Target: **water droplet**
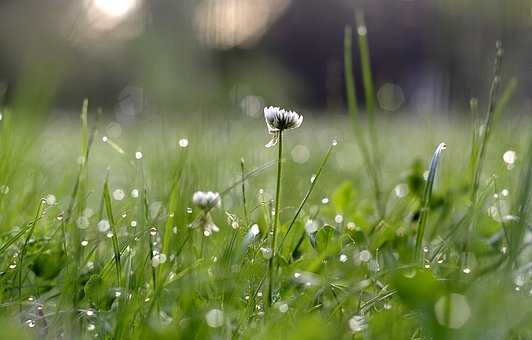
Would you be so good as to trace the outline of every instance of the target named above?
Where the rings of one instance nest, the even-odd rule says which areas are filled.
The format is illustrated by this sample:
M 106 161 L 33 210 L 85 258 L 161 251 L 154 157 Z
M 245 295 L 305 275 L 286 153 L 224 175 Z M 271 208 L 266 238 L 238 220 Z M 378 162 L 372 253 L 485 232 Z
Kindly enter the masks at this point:
M 143 158 L 143 156 L 142 152 L 138 151 L 135 153 L 135 157 L 138 161 L 139 160 Z
M 423 252 L 426 253 L 430 252 L 429 251 L 429 248 L 426 246 L 423 247 Z
M 323 199 L 322 197 L 321 203 L 324 204 L 324 205 L 329 203 L 329 198 L 325 197 Z
M 82 247 L 86 247 L 88 245 L 88 241 L 87 240 L 83 240 L 82 242 L 81 240 L 81 245 Z
M 399 184 L 394 187 L 394 192 L 396 196 L 396 197 L 401 198 L 405 197 L 407 195 L 408 191 L 408 187 L 406 184 L 402 183 Z
M 339 258 L 340 262 L 344 263 L 347 262 L 348 258 L 346 254 L 340 254 Z
M 132 198 L 138 198 L 139 196 L 139 190 L 137 189 L 132 189 L 130 194 Z
M 285 313 L 287 312 L 289 308 L 288 304 L 284 303 L 279 303 L 277 307 L 278 309 L 281 313 Z
M 316 175 L 312 175 L 310 179 L 310 182 L 313 183 L 315 181 L 316 177 Z
M 178 143 L 181 148 L 185 148 L 188 147 L 189 143 L 189 140 L 186 138 L 181 138 L 178 142 Z
M 86 315 L 89 316 L 94 316 L 95 314 L 94 310 L 90 309 L 89 308 L 86 312 Z
M 18 266 L 14 263 L 10 265 L 9 266 L 10 269 L 14 269 Z
M 104 219 L 102 220 L 101 220 L 97 223 L 97 227 L 100 232 L 105 233 L 110 230 L 110 224 L 108 220 Z
M 36 326 L 36 322 L 34 320 L 28 319 L 30 320 L 26 320 L 25 323 L 29 328 L 34 328 Z
M 136 227 L 137 225 L 137 221 L 136 220 L 132 220 L 130 223 L 131 228 L 132 227 Z
M 224 314 L 222 310 L 216 309 L 211 309 L 206 313 L 205 318 L 207 323 L 209 327 L 216 328 L 223 326 L 224 322 Z
M 107 238 L 111 238 L 115 235 L 111 232 L 108 232 L 106 235 Z
M 464 274 L 469 274 L 471 273 L 471 269 L 467 267 L 462 270 Z
M 512 150 L 507 150 L 503 155 L 503 160 L 508 166 L 512 166 L 515 162 L 517 157 L 516 156 L 516 152 Z
M 272 249 L 264 247 L 261 247 L 260 250 L 262 254 L 263 258 L 268 259 L 272 258 Z
M 96 327 L 95 326 L 94 324 L 88 324 L 87 329 L 89 331 L 94 331 Z
M 335 139 L 334 138 L 331 142 L 332 147 L 333 146 L 337 146 L 338 144 L 337 140 Z
M 346 225 L 347 229 L 350 230 L 356 230 L 357 228 L 356 224 L 353 222 L 348 222 Z
M 250 231 L 251 235 L 256 236 L 259 234 L 260 234 L 260 229 L 258 225 L 257 224 L 253 224 L 250 229 Z
M 45 203 L 48 205 L 54 205 L 56 203 L 56 199 L 55 195 L 51 194 L 48 194 L 45 199 Z
M 60 213 L 56 216 L 56 218 L 58 221 L 62 221 L 64 217 L 64 213 L 62 212 Z
M 359 260 L 362 262 L 368 262 L 372 257 L 371 253 L 367 250 L 362 250 L 359 254 Z
M 107 136 L 103 136 L 102 138 L 102 142 L 107 143 L 108 141 L 108 137 Z
M 337 214 L 334 219 L 336 223 L 341 224 L 343 221 L 343 215 L 339 214 Z
M 156 236 L 158 231 L 157 228 L 153 227 L 151 227 L 149 231 L 150 235 L 152 236 Z
M 193 210 L 191 207 L 187 207 L 186 210 L 187 213 L 190 214 L 194 211 Z
M 366 329 L 367 327 L 367 323 L 364 317 L 360 315 L 354 315 L 353 317 L 349 319 L 348 323 L 350 328 L 353 332 L 360 332 Z
M 507 189 L 503 189 L 501 192 L 502 196 L 506 197 L 509 196 L 509 190 Z
M 112 195 L 115 200 L 119 201 L 123 200 L 125 196 L 125 192 L 121 189 L 117 189 L 113 191 Z
M 457 329 L 462 327 L 467 322 L 471 315 L 471 311 L 465 296 L 458 294 L 452 293 L 447 296 L 441 297 L 435 304 L 434 308 L 437 320 L 440 324 L 453 329 Z

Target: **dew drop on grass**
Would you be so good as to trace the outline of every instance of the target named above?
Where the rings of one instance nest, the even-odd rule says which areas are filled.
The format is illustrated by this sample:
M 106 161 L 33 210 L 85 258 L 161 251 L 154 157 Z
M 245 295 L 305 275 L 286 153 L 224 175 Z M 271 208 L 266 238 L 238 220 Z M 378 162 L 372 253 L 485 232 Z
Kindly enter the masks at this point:
M 113 233 L 112 232 L 108 232 L 106 235 L 107 238 L 112 238 L 113 237 Z
M 107 143 L 108 141 L 108 137 L 107 136 L 103 136 L 102 138 L 102 142 Z
M 467 322 L 471 315 L 471 311 L 468 303 L 466 297 L 460 294 L 451 293 L 447 296 L 444 296 L 438 299 L 434 306 L 437 322 L 452 329 L 457 329 L 462 327 Z
M 138 151 L 135 153 L 135 157 L 138 161 L 139 160 L 143 158 L 143 156 L 142 152 Z
M 97 224 L 98 230 L 103 233 L 106 233 L 110 228 L 110 224 L 108 220 L 104 219 L 102 220 L 100 220 Z
M 406 184 L 402 183 L 398 184 L 397 184 L 394 189 L 394 192 L 397 198 L 402 198 L 406 196 L 408 192 L 408 187 Z
M 205 318 L 208 326 L 213 328 L 217 328 L 223 326 L 224 322 L 224 314 L 222 310 L 216 309 L 211 309 L 206 313 Z
M 333 146 L 337 146 L 338 144 L 337 140 L 335 139 L 334 138 L 331 142 L 332 147 Z
M 54 205 L 56 203 L 56 199 L 55 195 L 51 194 L 48 194 L 45 199 L 45 203 L 48 205 Z
M 343 221 L 343 215 L 339 214 L 337 214 L 334 219 L 337 224 L 341 224 Z
M 191 207 L 187 207 L 186 210 L 187 213 L 190 214 L 194 211 L 193 210 Z
M 138 198 L 139 196 L 139 190 L 137 189 L 132 189 L 130 194 L 132 198 Z
M 310 179 L 310 182 L 313 183 L 315 181 L 316 177 L 316 175 L 312 175 Z
M 88 245 L 88 241 L 87 240 L 83 240 L 82 242 L 81 240 L 81 245 L 82 247 L 86 247 Z
M 130 223 L 131 228 L 132 227 L 136 227 L 137 225 L 137 221 L 136 220 L 132 220 Z
M 340 254 L 339 259 L 339 261 L 343 263 L 347 262 L 348 258 L 346 254 Z
M 90 324 L 87 326 L 87 330 L 90 331 L 96 330 L 94 329 L 96 328 L 94 324 Z
M 181 148 L 185 148 L 188 147 L 189 143 L 189 140 L 186 138 L 181 138 L 178 142 L 178 143 Z
M 254 236 L 256 236 L 260 233 L 260 229 L 258 225 L 257 224 L 253 224 L 250 229 L 250 233 Z
M 465 268 L 461 271 L 465 274 L 469 274 L 471 273 L 471 269 L 467 267 Z
M 502 196 L 507 197 L 509 196 L 509 190 L 507 189 L 503 189 L 501 192 Z
M 348 322 L 349 324 L 350 329 L 354 332 L 360 332 L 366 329 L 367 327 L 367 323 L 364 317 L 360 315 L 354 315 L 354 316 L 350 318 Z
M 512 150 L 507 150 L 503 155 L 503 160 L 507 165 L 508 166 L 512 166 L 515 162 L 517 157 L 516 156 L 516 152 Z
M 268 259 L 272 258 L 272 250 L 270 248 L 262 247 L 261 246 L 260 250 L 263 257 L 263 258 Z
M 95 314 L 94 310 L 90 309 L 89 308 L 86 312 L 86 315 L 89 316 L 94 316 Z
M 277 305 L 278 310 L 282 313 L 286 313 L 287 312 L 289 308 L 287 304 L 285 303 L 281 303 Z
M 112 195 L 115 200 L 119 201 L 123 200 L 125 196 L 125 192 L 121 189 L 117 189 L 113 191 Z
M 367 250 L 364 250 L 359 253 L 359 260 L 362 262 L 368 262 L 372 257 L 371 253 Z
M 26 320 L 25 323 L 29 328 L 34 328 L 36 326 L 36 322 L 34 320 L 28 319 L 30 320 Z
M 322 197 L 321 203 L 324 204 L 324 205 L 329 203 L 329 198 L 325 197 L 323 199 Z
M 17 265 L 13 263 L 14 264 L 9 265 L 10 270 L 11 269 L 15 269 L 17 266 Z

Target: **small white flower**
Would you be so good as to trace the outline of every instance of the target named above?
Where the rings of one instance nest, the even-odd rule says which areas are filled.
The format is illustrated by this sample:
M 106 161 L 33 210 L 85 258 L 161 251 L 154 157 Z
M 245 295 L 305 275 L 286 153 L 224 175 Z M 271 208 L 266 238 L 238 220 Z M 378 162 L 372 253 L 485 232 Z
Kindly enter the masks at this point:
M 273 135 L 272 140 L 266 144 L 267 148 L 271 147 L 277 144 L 279 136 L 279 132 L 285 130 L 294 129 L 300 127 L 303 121 L 303 116 L 293 111 L 287 111 L 278 107 L 271 106 L 264 108 L 264 115 L 268 130 L 269 134 Z
M 208 210 L 211 208 L 215 207 L 220 206 L 221 202 L 220 194 L 216 192 L 212 192 L 210 191 L 206 192 L 198 191 L 193 194 L 192 200 L 195 205 L 204 210 Z

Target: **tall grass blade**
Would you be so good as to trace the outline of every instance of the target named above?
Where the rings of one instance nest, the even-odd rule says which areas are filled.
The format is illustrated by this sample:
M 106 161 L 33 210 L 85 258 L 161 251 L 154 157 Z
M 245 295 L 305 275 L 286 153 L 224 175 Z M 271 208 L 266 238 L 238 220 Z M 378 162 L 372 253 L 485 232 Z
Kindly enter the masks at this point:
M 108 182 L 108 176 L 107 176 L 104 183 L 103 190 L 103 198 L 105 206 L 106 212 L 107 217 L 109 220 L 110 227 L 113 234 L 112 236 L 112 240 L 114 255 L 114 260 L 116 269 L 117 279 L 117 284 L 120 288 L 121 278 L 121 273 L 120 250 L 118 240 L 116 225 L 115 219 L 113 214 L 112 207 L 111 199 Z
M 440 143 L 437 147 L 433 155 L 430 163 L 428 176 L 425 185 L 418 226 L 416 241 L 415 246 L 415 254 L 414 258 L 418 259 L 421 258 L 421 249 L 423 241 L 424 232 L 426 227 L 431 200 L 432 196 L 433 186 L 436 174 L 442 151 L 446 149 L 446 143 Z

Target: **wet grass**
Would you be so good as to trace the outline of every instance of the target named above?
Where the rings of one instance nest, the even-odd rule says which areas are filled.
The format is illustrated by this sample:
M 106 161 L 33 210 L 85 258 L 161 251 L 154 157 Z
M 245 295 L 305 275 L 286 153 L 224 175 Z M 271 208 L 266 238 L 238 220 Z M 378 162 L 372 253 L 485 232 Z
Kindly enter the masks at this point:
M 308 114 L 301 128 L 283 134 L 283 153 L 263 147 L 268 138 L 262 118 L 218 117 L 190 119 L 186 124 L 153 114 L 150 122 L 118 125 L 98 118 L 98 113 L 85 106 L 80 122 L 65 117 L 51 118 L 47 124 L 30 130 L 13 114 L 5 110 L 0 125 L 0 227 L 0 313 L 6 334 L 18 338 L 243 338 L 336 339 L 340 338 L 443 339 L 500 338 L 523 339 L 532 337 L 530 187 L 532 150 L 529 118 L 501 117 L 493 124 L 483 154 L 482 171 L 473 177 L 470 150 L 478 150 L 478 124 L 461 119 L 415 117 L 411 119 L 380 116 L 375 128 L 379 142 L 379 197 L 375 195 L 374 177 L 368 171 L 367 156 L 362 153 L 347 117 L 331 115 L 319 118 Z M 220 192 L 222 206 L 194 207 L 191 195 L 198 190 Z M 220 231 L 204 236 L 205 221 L 215 223 Z M 433 157 L 434 147 L 444 140 L 448 148 Z M 502 160 L 507 150 L 515 151 L 515 161 Z M 277 244 L 272 239 L 273 225 L 277 224 Z M 283 189 L 276 192 L 277 177 Z M 278 177 L 277 164 L 284 166 Z M 473 187 L 477 192 L 471 202 Z

